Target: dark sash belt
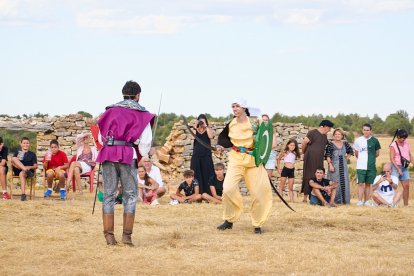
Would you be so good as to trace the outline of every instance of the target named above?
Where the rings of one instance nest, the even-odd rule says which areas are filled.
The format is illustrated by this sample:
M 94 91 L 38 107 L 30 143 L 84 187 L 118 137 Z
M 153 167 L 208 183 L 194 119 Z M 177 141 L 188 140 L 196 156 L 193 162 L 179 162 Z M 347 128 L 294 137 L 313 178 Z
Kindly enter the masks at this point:
M 136 147 L 137 145 L 133 143 L 128 142 L 119 140 L 114 140 L 113 143 L 109 144 L 105 143 L 105 146 L 123 146 Z

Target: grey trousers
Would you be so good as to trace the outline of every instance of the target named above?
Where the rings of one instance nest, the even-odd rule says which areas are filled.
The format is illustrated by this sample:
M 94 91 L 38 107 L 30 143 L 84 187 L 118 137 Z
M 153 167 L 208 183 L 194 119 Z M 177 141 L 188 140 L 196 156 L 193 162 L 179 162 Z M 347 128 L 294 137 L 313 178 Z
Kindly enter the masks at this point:
M 104 193 L 103 205 L 102 206 L 103 214 L 114 214 L 114 209 L 115 201 L 117 193 L 119 180 L 121 182 L 122 188 L 122 198 L 124 210 L 124 213 L 135 213 L 137 197 L 137 185 L 138 181 L 137 176 L 137 170 L 134 165 L 131 165 L 114 162 L 109 162 L 107 161 L 102 164 L 102 173 Z

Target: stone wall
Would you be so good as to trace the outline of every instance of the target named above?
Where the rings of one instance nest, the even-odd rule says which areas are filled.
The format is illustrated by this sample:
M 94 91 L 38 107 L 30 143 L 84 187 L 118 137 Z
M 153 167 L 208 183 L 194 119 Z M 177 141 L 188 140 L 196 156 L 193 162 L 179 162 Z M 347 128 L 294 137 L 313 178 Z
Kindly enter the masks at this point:
M 170 134 L 167 138 L 165 143 L 161 148 L 157 149 L 155 156 L 155 162 L 161 169 L 164 174 L 164 181 L 172 185 L 177 184 L 183 181 L 183 172 L 189 168 L 193 149 L 193 137 L 188 131 L 182 121 L 174 124 Z M 300 150 L 303 140 L 309 130 L 309 128 L 301 124 L 290 124 L 276 123 L 272 125 L 277 135 L 277 155 L 285 146 L 288 139 L 295 138 L 298 142 Z M 303 163 L 302 159 L 296 163 L 294 186 L 295 191 L 300 191 L 303 172 Z M 209 123 L 215 135 L 212 141 L 212 146 L 216 145 L 218 135 L 224 127 L 224 123 L 213 123 Z M 227 164 L 227 153 L 220 156 L 213 154 L 213 163 L 222 162 Z M 275 169 L 272 179 L 274 183 L 278 183 L 279 177 Z M 247 189 L 242 182 L 241 189 L 242 194 L 247 194 Z

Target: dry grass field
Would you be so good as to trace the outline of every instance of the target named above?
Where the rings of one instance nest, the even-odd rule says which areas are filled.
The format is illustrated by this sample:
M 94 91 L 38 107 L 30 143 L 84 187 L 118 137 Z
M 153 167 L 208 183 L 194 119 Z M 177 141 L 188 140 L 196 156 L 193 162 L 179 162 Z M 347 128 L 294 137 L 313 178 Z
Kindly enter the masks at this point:
M 100 202 L 94 215 L 91 214 L 93 195 L 87 194 L 74 198 L 71 193 L 67 202 L 56 199 L 46 200 L 39 197 L 32 201 L 22 202 L 17 199 L 0 202 L 0 275 L 212 275 L 274 275 L 278 274 L 301 275 L 313 274 L 352 275 L 360 274 L 371 275 L 414 275 L 414 202 L 411 196 L 411 206 L 403 208 L 383 208 L 344 206 L 332 208 L 306 206 L 301 203 L 292 204 L 298 212 L 292 213 L 275 198 L 271 216 L 262 235 L 253 235 L 248 212 L 249 198 L 245 197 L 245 213 L 231 231 L 218 232 L 215 228 L 221 221 L 221 205 L 199 204 L 169 206 L 167 197 L 162 198 L 159 206 L 146 206 L 139 204 L 133 237 L 136 246 L 131 248 L 121 245 L 113 247 L 106 246 L 102 231 Z M 121 239 L 121 206 L 116 206 L 116 238 Z
M 215 228 L 221 221 L 222 208 L 218 205 L 200 204 L 169 206 L 167 197 L 162 198 L 159 207 L 138 205 L 133 237 L 136 247 L 121 246 L 107 247 L 102 232 L 101 203 L 97 203 L 95 214 L 91 214 L 94 195 L 88 193 L 75 197 L 71 192 L 67 201 L 56 199 L 46 200 L 41 197 L 42 191 L 38 190 L 34 201 L 21 202 L 18 197 L 9 201 L 0 201 L 0 275 L 213 275 L 275 275 L 279 274 L 300 275 L 318 274 L 339 275 L 414 275 L 414 189 L 411 189 L 410 207 L 391 208 L 356 207 L 354 198 L 351 206 L 340 206 L 336 208 L 313 207 L 299 203 L 292 204 L 297 213 L 290 211 L 275 198 L 274 205 L 263 235 L 254 235 L 250 224 L 249 211 L 250 197 L 245 197 L 245 213 L 231 231 L 218 232 Z M 391 137 L 379 138 L 383 148 L 377 164 L 388 162 L 388 147 Z M 116 239 L 121 240 L 122 222 L 122 206 L 116 206 Z M 353 157 L 351 167 L 356 162 Z

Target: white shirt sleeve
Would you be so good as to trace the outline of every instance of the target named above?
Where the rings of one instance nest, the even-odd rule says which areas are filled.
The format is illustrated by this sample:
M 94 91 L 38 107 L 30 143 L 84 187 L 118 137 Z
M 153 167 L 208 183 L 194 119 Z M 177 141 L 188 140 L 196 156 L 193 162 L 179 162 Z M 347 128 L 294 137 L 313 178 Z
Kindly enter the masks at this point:
M 153 164 L 152 165 L 151 170 L 148 174 L 150 177 L 158 183 L 159 187 L 163 187 L 164 185 L 161 174 L 160 169 Z
M 138 144 L 139 151 L 142 157 L 143 156 L 147 156 L 151 148 L 152 142 L 152 132 L 150 123 L 148 123 L 141 135 L 141 136 L 133 143 Z

